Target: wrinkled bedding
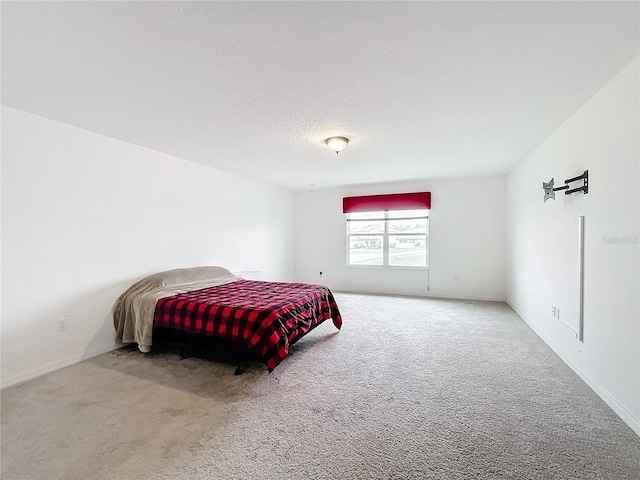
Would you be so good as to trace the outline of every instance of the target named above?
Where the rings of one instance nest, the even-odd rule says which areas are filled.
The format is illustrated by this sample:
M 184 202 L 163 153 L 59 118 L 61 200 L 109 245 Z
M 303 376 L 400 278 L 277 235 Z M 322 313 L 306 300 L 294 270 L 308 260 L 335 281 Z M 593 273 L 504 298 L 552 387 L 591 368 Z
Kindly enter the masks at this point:
M 117 300 L 114 311 L 114 326 L 116 330 L 116 341 L 123 343 L 137 343 L 140 351 L 149 353 L 152 343 L 152 337 L 154 314 L 158 299 L 210 287 L 227 284 L 241 279 L 224 268 L 216 266 L 200 266 L 202 267 L 182 268 L 158 273 L 144 278 L 127 289 Z
M 264 363 L 270 372 L 288 355 L 290 346 L 303 336 L 326 320 L 332 319 L 335 327 L 341 329 L 342 319 L 333 295 L 326 286 L 313 284 L 240 280 L 234 282 L 187 292 L 159 299 L 155 310 L 154 326 L 199 336 L 220 339 L 240 347 L 253 358 Z

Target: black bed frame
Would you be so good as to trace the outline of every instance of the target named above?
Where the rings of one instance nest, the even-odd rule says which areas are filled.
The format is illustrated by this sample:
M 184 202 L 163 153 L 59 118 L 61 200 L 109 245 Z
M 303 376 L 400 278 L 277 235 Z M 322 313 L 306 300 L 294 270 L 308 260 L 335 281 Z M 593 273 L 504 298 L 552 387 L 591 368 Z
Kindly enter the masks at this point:
M 188 348 L 194 352 L 194 356 L 207 358 L 236 366 L 234 373 L 236 375 L 240 375 L 244 373 L 243 363 L 247 361 L 254 361 L 262 364 L 261 360 L 249 351 L 241 344 L 237 342 L 207 336 L 173 329 L 153 326 L 153 338 L 154 344 L 163 344 L 170 347 L 176 347 L 180 349 L 181 360 L 186 358 L 186 349 Z M 322 321 L 312 326 L 304 335 L 300 335 L 294 338 L 290 343 L 290 347 L 322 323 Z
M 192 352 L 194 357 L 203 357 L 236 366 L 234 373 L 236 375 L 240 375 L 244 373 L 243 362 L 250 361 L 260 361 L 239 343 L 178 330 L 153 326 L 153 338 L 154 344 L 163 345 L 169 347 L 179 348 L 181 359 L 187 358 L 186 353 L 188 348 Z

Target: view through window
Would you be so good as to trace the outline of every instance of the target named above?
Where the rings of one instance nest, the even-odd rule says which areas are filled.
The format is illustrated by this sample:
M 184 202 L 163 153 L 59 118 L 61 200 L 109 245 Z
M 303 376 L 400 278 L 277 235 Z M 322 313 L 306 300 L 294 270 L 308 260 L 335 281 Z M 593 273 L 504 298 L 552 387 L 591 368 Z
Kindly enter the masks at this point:
M 428 265 L 428 210 L 424 209 L 417 210 L 400 210 L 347 213 L 347 266 L 385 267 L 402 268 L 419 268 L 426 269 Z

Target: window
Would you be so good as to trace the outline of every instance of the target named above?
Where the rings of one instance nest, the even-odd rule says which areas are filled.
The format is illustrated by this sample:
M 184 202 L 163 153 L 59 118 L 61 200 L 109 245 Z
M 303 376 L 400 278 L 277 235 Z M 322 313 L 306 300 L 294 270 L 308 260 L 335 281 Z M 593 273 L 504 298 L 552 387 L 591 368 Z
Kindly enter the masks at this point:
M 411 210 L 389 210 L 358 212 L 351 212 L 346 214 L 347 228 L 347 266 L 370 267 L 413 268 L 427 269 L 428 263 L 428 209 L 413 209 Z

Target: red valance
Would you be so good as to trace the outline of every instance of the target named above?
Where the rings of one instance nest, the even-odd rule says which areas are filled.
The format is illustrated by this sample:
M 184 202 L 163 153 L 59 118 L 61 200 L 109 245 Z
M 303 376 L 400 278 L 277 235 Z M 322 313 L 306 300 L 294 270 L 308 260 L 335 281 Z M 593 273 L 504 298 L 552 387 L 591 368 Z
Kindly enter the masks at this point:
M 431 192 L 417 192 L 415 193 L 407 193 L 350 197 L 343 198 L 343 213 L 374 211 L 395 210 L 427 209 L 431 208 Z

